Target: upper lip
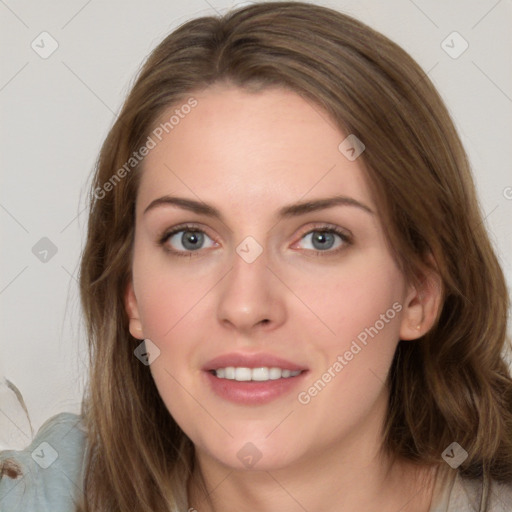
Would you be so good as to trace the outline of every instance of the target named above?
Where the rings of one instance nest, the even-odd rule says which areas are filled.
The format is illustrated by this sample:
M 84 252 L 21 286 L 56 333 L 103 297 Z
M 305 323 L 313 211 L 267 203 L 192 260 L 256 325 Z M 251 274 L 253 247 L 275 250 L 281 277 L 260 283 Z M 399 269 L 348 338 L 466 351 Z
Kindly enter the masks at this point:
M 230 353 L 228 354 L 221 355 L 210 360 L 203 366 L 203 370 L 208 371 L 229 367 L 238 367 L 255 368 L 266 367 L 270 368 L 275 367 L 292 371 L 302 370 L 301 371 L 308 369 L 305 366 L 285 359 L 271 354 L 260 353 L 256 354 Z

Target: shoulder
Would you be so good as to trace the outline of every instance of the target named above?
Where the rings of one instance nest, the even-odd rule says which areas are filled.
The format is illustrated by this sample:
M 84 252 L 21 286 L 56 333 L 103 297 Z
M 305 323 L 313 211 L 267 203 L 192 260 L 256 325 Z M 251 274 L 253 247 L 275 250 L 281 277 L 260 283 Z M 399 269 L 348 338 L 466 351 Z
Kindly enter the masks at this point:
M 471 479 L 463 477 L 458 473 L 457 474 L 450 495 L 447 512 L 457 511 L 494 512 L 510 512 L 512 509 L 512 482 L 504 483 L 495 480 L 485 481 L 481 478 Z
M 430 512 L 510 512 L 512 508 L 512 481 L 504 483 L 493 480 L 488 481 L 481 478 L 465 478 L 459 471 L 444 467 L 440 467 L 437 476 Z
M 0 510 L 4 512 L 33 511 L 70 512 L 74 510 L 74 504 L 82 491 L 83 468 L 86 443 L 86 435 L 81 416 L 70 413 L 60 413 L 47 420 L 41 427 L 29 446 L 22 451 L 6 450 L 0 452 Z

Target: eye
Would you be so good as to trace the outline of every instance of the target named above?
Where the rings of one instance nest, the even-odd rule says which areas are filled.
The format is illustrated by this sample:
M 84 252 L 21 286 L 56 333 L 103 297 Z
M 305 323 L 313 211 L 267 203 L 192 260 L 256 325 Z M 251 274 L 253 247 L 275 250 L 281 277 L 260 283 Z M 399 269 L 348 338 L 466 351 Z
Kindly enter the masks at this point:
M 168 251 L 180 256 L 192 256 L 192 253 L 208 247 L 213 247 L 217 245 L 205 232 L 195 226 L 187 225 L 183 225 L 181 226 L 177 226 L 170 231 L 168 231 L 160 238 L 159 243 L 161 245 Z M 209 245 L 205 247 L 204 245 L 207 240 L 211 241 Z
M 178 256 L 186 256 L 190 257 L 195 253 L 199 253 L 201 249 L 209 248 L 218 246 L 218 243 L 211 238 L 202 230 L 196 226 L 192 225 L 179 225 L 164 233 L 160 238 L 158 242 L 165 250 Z M 319 256 L 326 254 L 331 255 L 340 251 L 352 243 L 352 239 L 350 235 L 338 228 L 322 225 L 304 234 L 300 239 L 306 241 L 306 247 L 302 248 L 310 251 Z
M 325 226 L 322 226 L 308 232 L 302 236 L 301 240 L 306 240 L 306 250 L 311 250 L 317 253 L 317 255 L 323 255 L 319 253 L 326 252 L 330 254 L 338 252 L 351 243 L 351 237 L 346 233 L 337 228 Z

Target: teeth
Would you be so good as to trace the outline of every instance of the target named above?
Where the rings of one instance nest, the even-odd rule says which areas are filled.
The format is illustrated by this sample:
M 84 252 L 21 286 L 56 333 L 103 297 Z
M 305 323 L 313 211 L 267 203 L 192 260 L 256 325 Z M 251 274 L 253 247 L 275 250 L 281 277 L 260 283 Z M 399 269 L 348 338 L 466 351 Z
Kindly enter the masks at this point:
M 280 368 L 270 368 L 269 373 L 269 377 L 271 380 L 275 380 L 281 378 L 281 376 L 282 372 Z
M 252 380 L 257 381 L 265 381 L 269 380 L 269 374 L 270 372 L 268 368 L 264 367 L 260 368 L 253 368 L 251 374 Z
M 259 381 L 261 382 L 271 380 L 276 380 L 282 378 L 288 378 L 296 376 L 303 372 L 300 370 L 292 371 L 287 369 L 283 369 L 276 367 L 269 368 L 267 367 L 249 368 L 245 367 L 228 367 L 224 368 L 220 368 L 213 371 L 218 378 L 224 379 L 242 381 Z
M 252 378 L 252 370 L 248 368 L 239 367 L 235 368 L 235 380 L 240 381 L 250 381 Z

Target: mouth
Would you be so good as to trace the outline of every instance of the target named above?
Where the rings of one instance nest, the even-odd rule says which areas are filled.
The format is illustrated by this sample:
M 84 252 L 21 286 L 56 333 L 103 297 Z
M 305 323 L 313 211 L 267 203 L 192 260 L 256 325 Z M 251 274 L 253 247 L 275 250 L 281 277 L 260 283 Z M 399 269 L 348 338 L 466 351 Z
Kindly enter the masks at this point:
M 300 375 L 305 370 L 291 370 L 278 367 L 258 367 L 254 368 L 244 367 L 236 367 L 230 366 L 209 371 L 219 379 L 234 380 L 240 382 L 246 382 L 250 381 L 257 382 L 264 382 L 276 380 L 284 378 L 286 379 Z
M 240 405 L 260 405 L 269 403 L 278 399 L 289 399 L 292 392 L 304 382 L 305 375 L 309 373 L 309 369 L 303 365 L 269 354 L 239 354 L 233 353 L 220 356 L 211 360 L 202 368 L 206 384 L 214 394 L 224 400 Z

